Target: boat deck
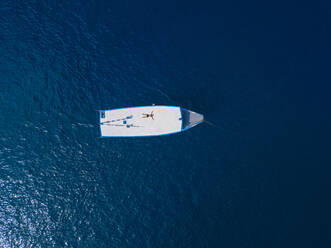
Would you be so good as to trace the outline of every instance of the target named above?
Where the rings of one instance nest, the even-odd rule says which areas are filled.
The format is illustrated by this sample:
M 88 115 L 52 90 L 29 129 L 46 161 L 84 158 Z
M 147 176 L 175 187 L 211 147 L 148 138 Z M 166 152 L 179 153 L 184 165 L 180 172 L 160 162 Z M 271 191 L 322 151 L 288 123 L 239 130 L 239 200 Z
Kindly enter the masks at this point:
M 144 107 L 136 107 L 107 110 L 103 110 L 99 111 L 100 115 L 100 129 L 102 137 L 120 137 L 129 136 L 133 137 L 136 136 L 147 136 L 162 135 L 180 132 L 182 129 L 182 119 L 180 107 L 170 106 L 146 106 Z M 150 116 L 146 116 L 152 114 L 153 118 Z

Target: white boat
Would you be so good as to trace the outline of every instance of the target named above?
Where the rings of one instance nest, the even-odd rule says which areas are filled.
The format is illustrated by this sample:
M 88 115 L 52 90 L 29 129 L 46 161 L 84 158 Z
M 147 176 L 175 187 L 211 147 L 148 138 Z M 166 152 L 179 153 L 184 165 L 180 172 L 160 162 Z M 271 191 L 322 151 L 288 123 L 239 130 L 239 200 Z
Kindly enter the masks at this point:
M 201 123 L 204 119 L 203 115 L 177 106 L 142 106 L 138 107 L 133 107 L 105 110 L 99 110 L 100 120 L 100 127 L 101 137 L 127 137 L 150 136 L 156 136 L 176 133 L 184 131 Z

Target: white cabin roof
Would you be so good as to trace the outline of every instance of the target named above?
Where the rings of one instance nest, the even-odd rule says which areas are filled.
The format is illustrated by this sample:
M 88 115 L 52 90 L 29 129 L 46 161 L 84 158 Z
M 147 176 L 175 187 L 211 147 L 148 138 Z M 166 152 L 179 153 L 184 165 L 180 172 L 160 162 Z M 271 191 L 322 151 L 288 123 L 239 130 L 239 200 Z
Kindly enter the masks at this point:
M 134 107 L 100 111 L 100 129 L 102 137 L 125 136 L 146 136 L 161 135 L 179 132 L 182 130 L 182 119 L 181 108 L 176 106 L 145 106 L 143 107 Z M 153 117 L 146 117 L 146 114 L 153 114 Z

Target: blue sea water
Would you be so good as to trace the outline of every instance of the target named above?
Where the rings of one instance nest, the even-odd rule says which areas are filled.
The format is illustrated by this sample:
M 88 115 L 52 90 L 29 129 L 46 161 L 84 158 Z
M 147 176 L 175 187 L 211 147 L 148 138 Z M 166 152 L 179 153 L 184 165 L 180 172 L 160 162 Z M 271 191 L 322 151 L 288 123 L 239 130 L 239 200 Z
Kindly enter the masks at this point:
M 331 113 L 330 109 L 331 5 L 326 1 L 234 1 L 230 2 L 202 1 L 67 1 L 16 1 L 0 0 L 0 247 L 284 247 L 331 247 L 331 174 L 330 139 Z M 183 133 L 161 137 L 118 139 L 100 139 L 97 110 L 149 104 L 180 105 L 203 114 L 218 127 L 204 123 Z

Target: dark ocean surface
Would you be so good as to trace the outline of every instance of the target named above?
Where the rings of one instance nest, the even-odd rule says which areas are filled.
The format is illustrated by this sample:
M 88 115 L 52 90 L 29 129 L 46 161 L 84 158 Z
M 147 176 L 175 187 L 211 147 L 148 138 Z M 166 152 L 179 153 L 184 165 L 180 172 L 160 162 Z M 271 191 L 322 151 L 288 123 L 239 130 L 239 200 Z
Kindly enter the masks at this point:
M 331 247 L 331 98 L 331 1 L 223 1 L 107 1 L 17 1 L 0 0 L 0 247 L 223 247 L 262 247 Z M 217 128 L 204 123 L 183 133 L 161 137 L 100 139 L 97 110 L 131 106 L 153 105 L 177 105 L 204 114 Z

